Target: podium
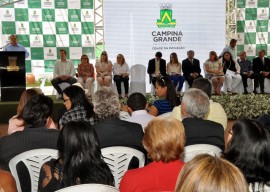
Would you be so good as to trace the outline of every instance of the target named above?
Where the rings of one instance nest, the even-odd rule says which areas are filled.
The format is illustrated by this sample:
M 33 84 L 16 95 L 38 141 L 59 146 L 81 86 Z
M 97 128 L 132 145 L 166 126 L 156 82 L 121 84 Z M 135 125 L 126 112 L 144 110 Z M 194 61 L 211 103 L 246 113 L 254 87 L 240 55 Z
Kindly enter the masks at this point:
M 25 52 L 17 52 L 11 51 L 9 52 L 0 52 L 0 70 L 1 92 L 1 101 L 19 101 L 21 94 L 26 90 L 25 59 Z

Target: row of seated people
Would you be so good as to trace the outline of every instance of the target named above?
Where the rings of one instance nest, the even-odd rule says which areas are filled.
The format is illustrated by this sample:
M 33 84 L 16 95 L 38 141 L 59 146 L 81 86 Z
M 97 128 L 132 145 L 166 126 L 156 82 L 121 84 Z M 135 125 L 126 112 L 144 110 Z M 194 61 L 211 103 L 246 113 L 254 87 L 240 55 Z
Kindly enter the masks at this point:
M 25 126 L 22 130 L 0 139 L 0 160 L 6 164 L 16 155 L 34 148 L 47 148 L 58 149 L 60 153 L 60 159 L 47 162 L 41 170 L 40 183 L 40 191 L 50 191 L 76 184 L 92 182 L 113 185 L 113 179 L 108 167 L 103 161 L 100 154 L 100 148 L 111 146 L 125 146 L 137 149 L 148 155 L 153 162 L 142 168 L 127 171 L 120 184 L 120 191 L 146 191 L 150 189 L 157 190 L 173 191 L 175 186 L 182 191 L 187 187 L 184 180 L 187 176 L 181 177 L 185 172 L 185 165 L 179 158 L 185 146 L 196 144 L 210 144 L 218 147 L 224 152 L 223 157 L 238 167 L 242 173 L 236 168 L 231 168 L 246 177 L 241 184 L 247 189 L 246 181 L 252 185 L 258 182 L 263 185 L 268 185 L 270 180 L 268 170 L 270 135 L 269 130 L 254 120 L 238 120 L 228 132 L 228 138 L 224 142 L 224 129 L 220 123 L 204 119 L 209 110 L 210 100 L 206 93 L 196 88 L 191 88 L 185 93 L 181 105 L 182 122 L 174 118 L 153 118 L 144 128 L 139 124 L 119 119 L 119 101 L 118 96 L 112 89 L 104 87 L 95 93 L 94 102 L 95 114 L 93 109 L 84 108 L 84 115 L 72 107 L 74 98 L 65 95 L 70 90 L 74 94 L 78 92 L 86 98 L 83 91 L 80 87 L 72 86 L 64 90 L 64 102 L 66 107 L 71 105 L 71 109 L 64 114 L 73 112 L 68 122 L 62 124 L 62 128 L 60 132 L 54 129 L 46 129 L 46 124 L 49 120 L 51 115 L 53 102 L 49 97 L 39 94 L 30 98 L 23 108 L 23 122 Z M 91 109 L 91 117 L 97 114 L 99 121 L 92 126 L 86 113 Z M 137 102 L 130 101 L 132 113 L 131 117 L 135 115 Z M 196 164 L 201 161 L 194 160 L 190 165 Z M 29 191 L 29 185 L 25 184 L 25 191 Z M 179 183 L 175 184 L 180 171 Z M 238 179 L 232 179 L 236 182 L 233 186 L 237 186 Z M 73 122 L 77 120 L 82 120 L 85 122 Z M 215 179 L 224 179 L 222 176 Z

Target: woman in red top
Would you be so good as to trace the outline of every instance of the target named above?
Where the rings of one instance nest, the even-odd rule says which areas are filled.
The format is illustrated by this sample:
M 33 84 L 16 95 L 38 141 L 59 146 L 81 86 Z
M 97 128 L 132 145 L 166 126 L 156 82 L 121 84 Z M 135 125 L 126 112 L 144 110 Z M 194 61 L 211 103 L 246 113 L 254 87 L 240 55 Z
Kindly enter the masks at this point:
M 143 140 L 143 144 L 148 153 L 148 156 L 154 161 L 146 166 L 145 167 L 131 170 L 128 170 L 123 177 L 120 184 L 120 192 L 131 192 L 154 191 L 173 191 L 177 180 L 177 177 L 184 164 L 179 158 L 184 149 L 185 143 L 185 133 L 183 125 L 180 121 L 172 118 L 164 118 L 158 117 L 151 120 L 145 130 L 145 134 Z

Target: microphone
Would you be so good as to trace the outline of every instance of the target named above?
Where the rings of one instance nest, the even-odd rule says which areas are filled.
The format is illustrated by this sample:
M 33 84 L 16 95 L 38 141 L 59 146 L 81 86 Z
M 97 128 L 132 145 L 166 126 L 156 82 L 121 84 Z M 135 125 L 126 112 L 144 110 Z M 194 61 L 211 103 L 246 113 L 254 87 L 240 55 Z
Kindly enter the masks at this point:
M 0 47 L 0 49 L 2 49 L 11 44 L 12 43 L 9 43 L 7 44 L 2 47 Z

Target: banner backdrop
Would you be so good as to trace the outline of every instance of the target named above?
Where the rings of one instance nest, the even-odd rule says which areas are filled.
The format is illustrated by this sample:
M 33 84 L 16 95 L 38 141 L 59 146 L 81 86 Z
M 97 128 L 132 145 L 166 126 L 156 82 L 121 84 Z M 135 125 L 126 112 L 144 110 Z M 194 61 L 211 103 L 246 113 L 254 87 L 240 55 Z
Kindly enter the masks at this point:
M 95 59 L 95 55 L 94 48 L 95 44 L 94 33 L 94 21 L 93 0 L 27 0 L 0 8 L 0 34 L 1 38 L 0 45 L 1 47 L 8 43 L 10 34 L 17 34 L 19 42 L 22 45 L 29 51 L 30 56 L 26 61 L 26 72 L 41 73 L 52 72 L 54 68 L 54 64 L 57 59 L 59 59 L 59 50 L 64 48 L 67 52 L 67 58 L 72 60 L 76 67 L 80 62 L 80 58 L 82 54 L 87 54 L 91 59 Z
M 237 44 L 237 48 L 238 56 L 241 51 L 245 50 L 247 53 L 247 58 L 251 60 L 258 54 L 258 49 L 265 49 L 267 56 L 270 56 L 270 23 L 269 18 L 270 20 L 269 12 L 270 8 L 269 7 L 269 0 L 237 0 L 237 40 L 238 40 Z

